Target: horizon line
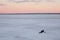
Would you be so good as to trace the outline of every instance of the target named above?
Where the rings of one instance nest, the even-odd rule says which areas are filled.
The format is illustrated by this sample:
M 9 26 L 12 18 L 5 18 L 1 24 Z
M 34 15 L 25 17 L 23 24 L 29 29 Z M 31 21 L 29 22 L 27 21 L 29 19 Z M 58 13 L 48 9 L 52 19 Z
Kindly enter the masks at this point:
M 60 14 L 60 13 L 0 13 L 0 15 L 14 15 L 25 14 Z

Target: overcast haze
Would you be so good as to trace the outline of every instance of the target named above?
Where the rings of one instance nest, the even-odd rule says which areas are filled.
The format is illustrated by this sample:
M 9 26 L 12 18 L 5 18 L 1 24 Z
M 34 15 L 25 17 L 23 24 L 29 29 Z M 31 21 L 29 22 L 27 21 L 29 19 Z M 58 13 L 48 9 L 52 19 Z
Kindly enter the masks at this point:
M 38 1 L 37 3 L 35 0 L 33 1 L 35 2 L 31 2 L 34 0 L 30 0 L 27 2 L 24 0 L 0 0 L 0 13 L 30 13 L 34 12 L 35 13 L 60 13 L 60 0 L 41 0 L 39 3 L 39 0 Z M 21 1 L 22 1 L 22 2 L 21 3 Z

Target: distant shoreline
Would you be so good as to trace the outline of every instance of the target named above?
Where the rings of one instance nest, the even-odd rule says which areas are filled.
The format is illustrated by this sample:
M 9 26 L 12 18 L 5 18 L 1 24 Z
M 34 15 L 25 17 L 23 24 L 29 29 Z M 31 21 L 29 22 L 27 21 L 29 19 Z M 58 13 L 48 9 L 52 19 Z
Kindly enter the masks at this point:
M 33 14 L 31 15 L 38 14 L 60 14 L 60 13 L 0 13 L 0 15 L 26 15 Z

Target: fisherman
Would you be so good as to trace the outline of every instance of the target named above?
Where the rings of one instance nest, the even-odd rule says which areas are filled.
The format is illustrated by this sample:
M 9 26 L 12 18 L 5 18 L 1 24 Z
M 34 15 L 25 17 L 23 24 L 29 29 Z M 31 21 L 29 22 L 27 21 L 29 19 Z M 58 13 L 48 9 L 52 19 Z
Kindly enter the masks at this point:
M 44 29 L 39 32 L 40 33 L 46 33 L 44 30 Z

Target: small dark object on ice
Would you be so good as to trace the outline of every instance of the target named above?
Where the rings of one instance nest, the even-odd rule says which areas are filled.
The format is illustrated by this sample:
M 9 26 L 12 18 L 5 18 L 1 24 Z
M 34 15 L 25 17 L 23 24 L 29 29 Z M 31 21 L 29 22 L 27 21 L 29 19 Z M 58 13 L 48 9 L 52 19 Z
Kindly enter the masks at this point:
M 43 30 L 42 30 L 38 33 L 47 33 Z

